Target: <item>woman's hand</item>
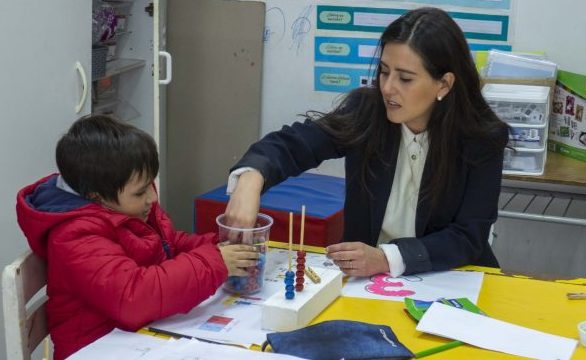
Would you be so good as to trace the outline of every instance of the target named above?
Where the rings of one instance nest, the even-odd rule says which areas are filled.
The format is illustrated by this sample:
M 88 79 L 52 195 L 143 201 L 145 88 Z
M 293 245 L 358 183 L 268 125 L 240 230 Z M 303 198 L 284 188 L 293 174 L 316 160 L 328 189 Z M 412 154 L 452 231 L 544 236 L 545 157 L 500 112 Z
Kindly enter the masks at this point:
M 334 262 L 345 274 L 353 276 L 368 276 L 389 271 L 390 267 L 386 257 L 384 253 L 381 249 L 373 247 L 361 242 L 345 242 L 331 245 L 326 248 L 326 256 Z
M 239 228 L 252 228 L 255 224 L 260 205 L 260 196 L 264 183 L 264 179 L 261 173 L 255 170 L 251 170 L 243 173 L 240 175 L 235 189 L 231 195 L 225 213 L 227 220 L 227 225 Z
M 259 255 L 254 246 L 239 244 L 226 245 L 218 244 L 224 261 L 228 269 L 229 276 L 247 276 L 248 274 L 245 268 L 252 266 L 256 266 L 258 261 Z

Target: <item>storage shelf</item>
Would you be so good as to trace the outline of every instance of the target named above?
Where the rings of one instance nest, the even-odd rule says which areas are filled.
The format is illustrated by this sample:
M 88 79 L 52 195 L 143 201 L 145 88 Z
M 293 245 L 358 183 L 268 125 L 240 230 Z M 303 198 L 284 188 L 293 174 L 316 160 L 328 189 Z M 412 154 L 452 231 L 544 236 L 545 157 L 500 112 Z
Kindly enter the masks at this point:
M 118 119 L 124 121 L 130 121 L 136 118 L 141 115 L 139 111 L 131 104 L 127 101 L 123 99 L 115 98 L 116 99 L 111 99 L 99 101 L 93 106 L 92 110 L 92 114 L 99 114 L 113 116 Z
M 499 217 L 522 219 L 563 224 L 583 226 L 586 227 L 586 196 L 582 195 L 544 191 L 503 187 L 499 199 Z
M 118 59 L 110 61 L 106 64 L 106 74 L 103 76 L 92 80 L 98 80 L 112 76 L 121 74 L 142 67 L 146 64 L 146 60 L 134 59 Z
M 94 113 L 101 113 L 105 110 L 116 107 L 121 102 L 120 100 L 116 98 L 117 99 L 111 99 L 98 101 L 94 106 L 93 104 L 92 111 Z

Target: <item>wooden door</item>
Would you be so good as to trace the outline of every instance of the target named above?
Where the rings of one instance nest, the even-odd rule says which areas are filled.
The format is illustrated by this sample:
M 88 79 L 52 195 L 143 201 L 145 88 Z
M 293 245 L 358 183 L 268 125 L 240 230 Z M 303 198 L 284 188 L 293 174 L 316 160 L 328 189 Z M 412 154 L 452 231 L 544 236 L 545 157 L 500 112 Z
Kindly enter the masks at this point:
M 178 228 L 185 230 L 193 230 L 193 199 L 198 195 L 226 183 L 229 169 L 251 144 L 259 138 L 260 129 L 262 56 L 265 4 L 259 2 L 203 0 L 199 1 L 183 0 L 174 0 L 167 3 L 167 48 L 173 58 L 173 79 L 167 88 L 166 149 L 167 202 L 166 207 Z

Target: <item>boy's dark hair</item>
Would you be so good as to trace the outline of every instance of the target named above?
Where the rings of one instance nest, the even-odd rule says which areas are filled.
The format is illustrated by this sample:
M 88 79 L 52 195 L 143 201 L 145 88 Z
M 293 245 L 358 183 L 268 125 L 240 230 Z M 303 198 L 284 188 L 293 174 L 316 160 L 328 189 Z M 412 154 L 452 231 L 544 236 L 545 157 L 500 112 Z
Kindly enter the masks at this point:
M 159 167 L 157 148 L 153 138 L 143 131 L 133 126 L 102 115 L 96 115 L 79 119 L 73 123 L 68 131 L 59 141 L 56 148 L 56 160 L 59 171 L 66 183 L 84 198 L 92 199 L 96 194 L 108 201 L 118 202 L 118 195 L 135 173 L 142 177 L 153 180 L 157 175 Z

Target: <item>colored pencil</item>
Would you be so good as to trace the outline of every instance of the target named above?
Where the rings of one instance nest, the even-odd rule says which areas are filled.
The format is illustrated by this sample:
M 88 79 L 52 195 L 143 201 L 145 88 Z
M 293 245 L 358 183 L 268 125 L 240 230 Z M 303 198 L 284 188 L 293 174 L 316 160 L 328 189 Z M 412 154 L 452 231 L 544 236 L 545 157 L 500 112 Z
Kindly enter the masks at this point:
M 567 298 L 570 300 L 586 300 L 586 292 L 581 292 L 583 293 L 567 293 Z
M 415 353 L 415 358 L 420 358 L 438 353 L 447 350 L 457 347 L 464 344 L 463 342 L 459 341 L 453 341 L 448 343 L 428 349 L 418 352 Z

